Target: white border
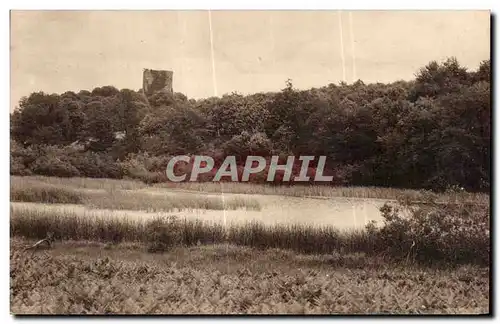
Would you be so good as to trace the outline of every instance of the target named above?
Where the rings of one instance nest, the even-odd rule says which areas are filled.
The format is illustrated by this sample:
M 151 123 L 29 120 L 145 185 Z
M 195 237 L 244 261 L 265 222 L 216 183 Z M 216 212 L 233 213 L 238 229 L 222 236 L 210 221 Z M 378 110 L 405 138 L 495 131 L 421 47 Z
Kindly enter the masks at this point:
M 0 36 L 1 42 L 5 47 L 2 53 L 2 61 L 5 72 L 2 76 L 2 97 L 5 104 L 4 111 L 10 110 L 10 87 L 9 36 L 9 9 L 39 10 L 44 9 L 89 10 L 119 10 L 123 9 L 134 10 L 185 9 L 261 9 L 265 10 L 280 9 L 301 9 L 305 10 L 318 9 L 366 9 L 417 10 L 431 10 L 456 9 L 460 10 L 485 9 L 491 9 L 493 13 L 499 14 L 499 2 L 495 0 L 453 1 L 446 3 L 433 0 L 407 1 L 345 1 L 341 3 L 337 1 L 277 1 L 271 2 L 267 0 L 225 1 L 160 1 L 143 0 L 139 1 L 121 1 L 87 0 L 80 3 L 65 1 L 19 1 L 5 1 L 1 3 L 2 10 L 0 14 L 2 19 Z M 2 196 L 5 202 L 1 204 L 4 211 L 2 221 L 6 223 L 2 228 L 4 233 L 5 241 L 1 248 L 3 264 L 0 276 L 2 286 L 0 290 L 1 294 L 2 322 L 14 320 L 10 315 L 9 286 L 9 268 L 8 264 L 9 250 L 7 239 L 9 235 L 8 216 L 10 212 L 8 196 L 10 179 L 7 170 L 9 166 L 9 155 L 5 154 L 1 160 L 4 171 L 2 175 Z M 2 131 L 6 133 L 1 138 L 2 150 L 6 153 L 9 149 L 9 118 L 4 118 L 0 120 L 3 124 Z M 97 319 L 96 322 L 123 321 L 123 318 L 114 319 L 110 317 Z M 500 221 L 496 220 L 494 230 L 497 234 Z M 128 319 L 126 322 L 139 323 L 140 319 Z M 437 323 L 438 319 L 426 319 L 426 321 Z M 498 93 L 498 85 L 496 81 L 494 93 Z M 499 119 L 495 117 L 495 124 L 500 126 Z M 499 151 L 498 143 L 495 143 L 495 152 Z M 496 249 L 495 260 L 499 257 L 498 249 Z M 498 309 L 498 296 L 496 302 L 494 309 Z M 348 319 L 360 322 L 364 319 Z M 39 324 L 49 320 L 37 320 Z M 259 318 L 262 320 L 269 321 L 274 319 Z M 236 321 L 236 318 L 229 318 L 230 321 Z M 404 317 L 397 321 L 406 321 Z M 315 319 L 322 322 L 327 319 Z M 495 129 L 494 136 L 499 132 Z M 219 319 L 212 319 L 213 323 Z M 497 62 L 496 55 L 493 61 Z M 244 320 L 253 320 L 248 317 Z M 70 321 L 69 318 L 62 321 Z M 498 197 L 497 192 L 494 198 Z M 496 34 L 495 39 L 499 38 Z M 23 320 L 27 322 L 32 320 Z
M 113 10 L 132 9 L 138 10 L 165 9 L 237 9 L 251 9 L 255 10 L 260 9 L 268 10 L 285 9 L 299 9 L 303 10 L 320 9 L 369 9 L 414 10 L 457 9 L 491 9 L 494 5 L 495 1 L 491 0 L 458 0 L 448 3 L 430 0 L 414 1 L 379 1 L 375 2 L 369 1 L 352 1 L 338 2 L 316 0 L 302 1 L 272 1 L 267 0 L 225 1 L 195 1 L 191 0 L 175 1 L 158 1 L 144 0 L 139 2 L 135 1 L 120 1 L 118 7 L 116 2 L 112 1 L 99 1 L 91 0 L 80 3 L 73 2 L 53 1 L 44 1 L 42 6 L 40 2 L 34 1 L 19 0 L 21 1 L 12 1 L 11 9 L 81 9 L 104 10 L 109 9 Z

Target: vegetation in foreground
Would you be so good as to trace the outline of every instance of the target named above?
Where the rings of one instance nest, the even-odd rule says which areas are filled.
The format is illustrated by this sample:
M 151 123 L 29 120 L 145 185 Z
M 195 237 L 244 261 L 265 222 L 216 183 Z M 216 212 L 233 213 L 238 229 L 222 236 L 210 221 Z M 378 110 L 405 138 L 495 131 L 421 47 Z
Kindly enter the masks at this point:
M 14 238 L 11 242 L 11 312 L 15 314 L 382 314 L 489 314 L 489 269 L 476 266 L 465 266 L 444 269 L 435 267 L 403 266 L 358 254 L 305 255 L 278 249 L 264 251 L 230 245 L 178 247 L 165 254 L 150 254 L 131 244 L 122 244 L 115 246 L 84 242 L 65 242 L 48 251 L 23 252 L 26 241 Z

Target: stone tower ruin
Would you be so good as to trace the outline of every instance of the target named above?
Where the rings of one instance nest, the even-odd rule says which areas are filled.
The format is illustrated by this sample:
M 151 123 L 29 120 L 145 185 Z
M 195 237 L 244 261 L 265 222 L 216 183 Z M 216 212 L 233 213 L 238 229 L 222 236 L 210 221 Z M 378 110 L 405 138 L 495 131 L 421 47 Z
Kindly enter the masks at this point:
M 144 69 L 143 74 L 143 90 L 147 97 L 153 94 L 153 93 L 161 90 L 165 90 L 173 94 L 173 71 L 164 70 L 160 70 Z

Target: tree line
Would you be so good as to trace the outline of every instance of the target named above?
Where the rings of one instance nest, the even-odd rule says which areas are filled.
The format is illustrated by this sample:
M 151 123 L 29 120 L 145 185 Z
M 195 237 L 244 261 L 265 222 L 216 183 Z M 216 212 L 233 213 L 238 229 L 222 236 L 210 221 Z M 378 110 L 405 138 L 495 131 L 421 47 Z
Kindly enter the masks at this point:
M 334 176 L 333 185 L 380 186 L 443 190 L 451 186 L 460 186 L 473 191 L 486 191 L 490 189 L 491 153 L 491 130 L 490 61 L 482 61 L 477 70 L 469 71 L 453 57 L 441 63 L 431 62 L 416 72 L 414 80 L 367 84 L 359 80 L 352 84 L 340 83 L 307 90 L 297 90 L 289 79 L 281 91 L 246 95 L 236 93 L 196 100 L 179 93 L 157 92 L 147 97 L 143 92 L 106 86 L 76 93 L 71 91 L 61 94 L 33 93 L 21 99 L 17 108 L 10 116 L 11 134 L 11 174 L 18 175 L 34 174 L 65 177 L 138 178 L 148 182 L 166 181 L 165 172 L 169 159 L 176 155 L 209 155 L 220 164 L 228 154 L 236 156 L 238 163 L 243 164 L 248 155 L 270 156 L 277 155 L 282 157 L 308 155 L 327 157 L 326 173 Z M 266 176 L 255 176 L 252 181 L 265 182 Z M 310 171 L 314 174 L 315 166 L 312 162 Z M 211 173 L 204 179 L 210 181 Z

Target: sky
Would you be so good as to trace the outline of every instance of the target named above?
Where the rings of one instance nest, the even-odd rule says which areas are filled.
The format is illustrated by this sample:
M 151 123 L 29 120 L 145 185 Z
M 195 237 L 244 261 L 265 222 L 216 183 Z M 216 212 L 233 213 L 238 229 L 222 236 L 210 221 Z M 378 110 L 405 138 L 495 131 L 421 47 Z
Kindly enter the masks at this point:
M 185 93 L 189 98 L 203 98 L 235 91 L 244 94 L 267 91 L 278 91 L 285 87 L 285 81 L 290 78 L 296 88 L 307 89 L 344 81 L 348 83 L 361 79 L 366 83 L 413 79 L 417 70 L 433 60 L 442 61 L 454 55 L 464 67 L 475 70 L 481 61 L 490 58 L 490 11 L 210 11 L 92 11 L 11 11 L 11 111 L 15 108 L 20 98 L 36 91 L 51 93 L 76 92 L 106 85 L 137 90 L 142 87 L 143 68 L 173 70 L 173 91 Z

